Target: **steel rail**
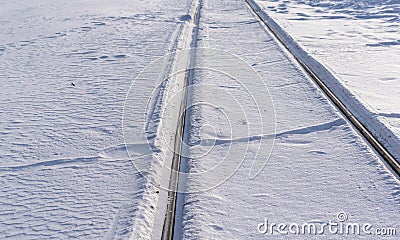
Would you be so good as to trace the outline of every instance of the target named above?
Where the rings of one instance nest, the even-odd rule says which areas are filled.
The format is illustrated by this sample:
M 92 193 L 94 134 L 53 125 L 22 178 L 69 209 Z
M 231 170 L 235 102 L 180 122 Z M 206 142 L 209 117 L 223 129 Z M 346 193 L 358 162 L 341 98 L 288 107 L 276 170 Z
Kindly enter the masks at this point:
M 177 202 L 179 183 L 179 175 L 182 157 L 182 150 L 184 141 L 187 118 L 186 111 L 188 100 L 188 87 L 191 82 L 191 78 L 193 77 L 194 61 L 195 48 L 197 40 L 198 27 L 202 0 L 198 0 L 193 16 L 191 16 L 194 26 L 190 33 L 192 42 L 191 40 L 190 46 L 191 48 L 188 52 L 189 63 L 186 69 L 183 88 L 184 91 L 180 107 L 176 132 L 175 135 L 173 159 L 171 165 L 171 172 L 169 184 L 168 199 L 167 208 L 161 238 L 163 240 L 170 240 L 174 239 L 174 229 L 176 220 Z
M 324 82 L 305 62 L 301 60 L 299 56 L 292 50 L 284 40 L 280 33 L 273 28 L 260 14 L 262 11 L 260 7 L 252 0 L 246 0 L 246 2 L 250 8 L 259 19 L 275 37 L 288 51 L 300 65 L 303 69 L 314 81 L 332 102 L 352 124 L 361 134 L 381 157 L 399 177 L 400 175 L 400 164 L 388 150 L 384 146 L 371 132 L 368 128 L 364 126 L 361 122 L 345 105 Z

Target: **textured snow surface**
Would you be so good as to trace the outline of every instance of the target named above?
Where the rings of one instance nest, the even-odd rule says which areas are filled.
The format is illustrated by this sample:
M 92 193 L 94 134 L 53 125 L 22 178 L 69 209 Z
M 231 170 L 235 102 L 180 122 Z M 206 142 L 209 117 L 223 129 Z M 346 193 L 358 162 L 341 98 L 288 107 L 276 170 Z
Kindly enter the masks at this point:
M 244 158 L 244 162 L 231 178 L 209 191 L 186 194 L 183 207 L 182 230 L 180 237 L 184 239 L 262 239 L 266 238 L 287 239 L 352 239 L 356 238 L 371 239 L 375 236 L 335 235 L 331 234 L 315 236 L 307 235 L 262 235 L 257 231 L 258 224 L 263 223 L 265 218 L 274 223 L 299 224 L 310 222 L 324 223 L 335 219 L 338 212 L 345 212 L 349 217 L 349 222 L 370 223 L 376 227 L 399 227 L 399 219 L 400 187 L 399 183 L 343 117 L 282 49 L 256 19 L 244 2 L 239 0 L 223 1 L 203 0 L 198 45 L 228 51 L 237 55 L 254 67 L 268 87 L 275 107 L 276 119 L 276 136 L 275 145 L 269 159 L 262 154 L 268 146 L 262 145 L 257 161 L 268 161 L 263 171 L 255 179 L 249 179 L 249 170 L 252 166 L 251 158 L 258 150 L 252 146 L 260 139 L 259 135 L 238 136 L 231 135 L 234 130 L 243 128 L 242 124 L 248 124 L 251 129 L 257 116 L 256 111 L 247 111 L 248 121 L 224 121 L 223 116 L 214 109 L 231 114 L 237 113 L 235 120 L 239 119 L 241 112 L 237 110 L 239 105 L 247 106 L 247 93 L 231 83 L 230 79 L 203 69 L 195 70 L 194 83 L 193 104 L 204 103 L 217 107 L 200 106 L 193 109 L 191 120 L 192 127 L 189 142 L 191 146 L 187 169 L 190 174 L 186 183 L 188 190 L 198 190 L 214 178 L 204 179 L 199 173 L 208 171 L 223 161 L 237 161 L 246 151 L 250 158 Z M 206 85 L 218 86 L 221 91 L 230 93 L 223 96 L 211 95 L 207 90 Z M 208 142 L 215 142 L 212 150 L 200 156 L 198 146 Z M 231 108 L 224 108 L 229 100 L 229 94 L 235 97 L 239 102 L 230 102 Z M 253 78 L 242 77 L 241 81 L 246 84 L 254 82 Z M 221 175 L 226 174 L 231 168 L 221 169 Z M 261 112 L 265 111 L 265 106 L 259 106 Z M 198 58 L 197 63 L 204 61 Z
M 0 0 L 0 7 L 0 210 L 0 238 L 21 239 L 81 239 L 128 238 L 132 231 L 148 233 L 152 229 L 133 229 L 136 219 L 143 222 L 143 214 L 138 217 L 139 206 L 148 185 L 129 160 L 123 138 L 121 120 L 125 97 L 134 78 L 146 65 L 167 53 L 173 39 L 172 33 L 183 23 L 181 16 L 187 14 L 189 1 L 92 0 L 88 1 L 40 0 L 26 1 L 20 0 L 12 1 Z M 140 153 L 144 146 L 139 143 L 128 143 L 128 149 Z M 136 107 L 146 109 L 145 105 Z
M 136 76 L 152 62 L 170 52 L 172 48 L 186 45 L 175 45 L 182 25 L 192 19 L 187 16 L 192 1 L 162 0 L 16 0 L 12 1 L 0 0 L 0 239 L 148 239 L 161 232 L 153 227 L 163 221 L 162 190 L 152 183 L 163 180 L 165 172 L 159 171 L 162 161 L 143 175 L 138 172 L 126 153 L 138 158 L 146 166 L 154 164 L 154 155 L 159 155 L 157 160 L 170 159 L 167 151 L 150 152 L 146 139 L 142 139 L 141 120 L 149 124 L 152 143 L 162 137 L 173 138 L 176 106 L 163 113 L 158 107 L 166 107 L 162 94 L 172 96 L 179 86 L 167 82 L 148 117 L 141 113 L 148 107 L 147 99 L 129 99 L 128 138 L 125 146 L 121 124 L 125 99 L 131 85 L 136 92 L 143 94 L 153 91 L 155 86 L 141 78 L 143 84 L 130 85 Z M 232 79 L 232 75 L 200 69 L 195 70 L 192 103 L 202 103 L 191 109 L 190 144 L 186 190 L 200 190 L 230 174 L 233 167 L 220 161 L 244 162 L 234 175 L 210 191 L 185 194 L 180 236 L 186 239 L 258 239 L 266 237 L 257 233 L 257 225 L 267 218 L 275 222 L 334 221 L 338 212 L 345 211 L 351 221 L 372 224 L 377 227 L 399 227 L 400 185 L 370 149 L 315 86 L 263 28 L 242 0 L 203 0 L 198 45 L 235 54 L 255 68 L 270 91 L 257 91 L 253 75 Z M 316 21 L 290 20 L 282 18 L 283 27 L 292 26 L 288 22 L 332 24 L 333 42 L 315 37 L 318 25 L 302 29 L 306 37 L 298 40 L 311 39 L 305 47 L 317 58 L 330 68 L 364 100 L 395 128 L 399 102 L 388 93 L 397 93 L 398 37 L 392 37 L 398 30 L 398 1 L 275 1 L 266 7 L 279 16 L 290 16 L 290 6 L 302 6 L 299 11 L 314 11 L 312 16 L 327 15 Z M 274 102 L 275 111 L 268 105 L 252 106 L 253 99 L 264 94 Z M 270 158 L 271 142 L 275 133 L 258 129 L 274 121 L 276 129 L 275 147 Z M 216 166 L 221 172 L 211 179 L 202 178 L 200 174 Z M 254 179 L 249 179 L 252 167 L 265 163 L 265 169 Z M 200 65 L 209 63 L 208 55 L 198 54 L 196 61 Z M 146 76 L 162 75 L 167 66 L 162 65 Z M 358 19 L 359 29 L 347 22 L 349 16 Z M 230 67 L 228 60 L 218 62 L 220 66 Z M 361 90 L 360 85 L 371 91 L 371 97 Z M 175 70 L 188 63 L 182 58 Z M 378 65 L 384 76 L 371 70 Z M 354 68 L 361 72 L 354 75 L 346 74 Z M 349 69 L 340 64 L 348 58 Z M 294 239 L 310 239 L 310 236 L 295 236 Z M 358 46 L 356 54 L 351 53 L 352 46 Z M 257 162 L 253 163 L 261 141 Z M 259 116 L 270 119 L 262 124 Z M 376 83 L 387 88 L 378 90 Z M 251 88 L 245 89 L 236 80 Z M 337 14 L 346 16 L 341 21 Z M 348 39 L 359 39 L 356 43 Z
M 396 0 L 371 1 L 363 0 L 337 1 L 325 0 L 319 1 L 315 0 L 307 1 L 294 0 L 288 1 L 267 1 L 257 0 L 263 11 L 272 17 L 308 54 L 326 67 L 334 74 L 336 79 L 327 81 L 337 93 L 344 92 L 344 96 L 348 101 L 348 105 L 364 105 L 362 106 L 352 106 L 354 112 L 361 111 L 355 114 L 383 141 L 396 157 L 400 157 L 400 106 L 399 102 L 400 88 L 400 1 Z M 343 85 L 345 90 L 340 90 Z M 350 98 L 356 97 L 356 101 Z

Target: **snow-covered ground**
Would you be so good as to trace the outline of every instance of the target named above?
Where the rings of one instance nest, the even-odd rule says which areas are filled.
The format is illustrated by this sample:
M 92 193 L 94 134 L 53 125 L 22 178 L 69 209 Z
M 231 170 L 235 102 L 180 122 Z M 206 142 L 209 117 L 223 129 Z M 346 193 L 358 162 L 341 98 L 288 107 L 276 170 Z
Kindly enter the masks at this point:
M 186 185 L 188 193 L 185 197 L 182 212 L 182 231 L 177 238 L 190 239 L 262 239 L 272 237 L 279 239 L 328 239 L 355 238 L 370 239 L 375 236 L 334 235 L 326 229 L 325 233 L 318 236 L 287 234 L 280 235 L 276 230 L 273 237 L 269 232 L 263 235 L 265 218 L 271 223 L 298 224 L 313 223 L 320 226 L 330 221 L 339 222 L 337 216 L 347 214 L 349 223 L 371 223 L 374 229 L 381 227 L 399 227 L 400 184 L 358 134 L 302 71 L 265 30 L 242 0 L 220 1 L 204 0 L 201 15 L 198 46 L 228 51 L 235 54 L 251 65 L 259 73 L 269 92 L 260 87 L 255 90 L 243 86 L 252 86 L 257 80 L 251 75 L 235 77 L 246 65 L 232 67 L 232 61 L 221 61 L 222 53 L 209 59 L 200 49 L 196 57 L 196 66 L 202 69 L 195 70 L 193 92 L 191 122 L 189 157 L 187 167 L 188 175 Z M 257 97 L 260 92 L 271 96 L 274 103 L 276 118 L 276 131 L 275 144 L 270 158 L 268 158 L 270 143 L 261 141 L 271 137 L 271 133 L 257 128 L 260 119 L 266 119 L 272 112 L 268 105 L 261 104 L 251 111 L 252 102 L 249 93 Z M 267 162 L 265 168 L 253 179 L 249 179 L 249 172 L 253 166 L 253 159 L 260 144 L 257 162 Z M 211 190 L 203 191 L 222 176 L 227 178 Z M 227 72 L 212 71 L 224 65 L 226 65 Z M 216 170 L 220 171 L 215 174 L 206 174 Z M 229 173 L 235 173 L 229 178 Z
M 195 6 L 199 1 L 157 0 L 18 0 L 12 1 L 0 0 L 0 239 L 159 239 L 164 219 L 170 162 L 185 70 L 190 52 L 186 51 L 170 55 L 172 50 L 189 47 Z M 194 239 L 257 239 L 266 237 L 257 231 L 264 221 L 302 224 L 306 222 L 323 223 L 336 220 L 337 213 L 347 213 L 349 222 L 373 224 L 372 231 L 380 227 L 396 227 L 400 232 L 399 219 L 400 185 L 375 154 L 262 26 L 242 0 L 203 0 L 197 43 L 203 49 L 196 52 L 193 86 L 190 90 L 190 124 L 186 137 L 190 146 L 184 154 L 188 157 L 180 186 L 186 193 L 180 213 L 183 223 L 178 225 L 177 238 Z M 373 35 L 364 48 L 372 49 L 370 54 L 356 56 L 355 61 L 378 61 L 386 75 L 379 81 L 396 82 L 396 54 L 398 46 L 391 34 L 397 29 L 387 22 L 387 35 L 383 36 L 368 27 L 362 34 Z M 362 100 L 374 107 L 379 101 L 382 118 L 397 117 L 391 96 L 371 102 L 360 93 Z M 344 79 L 334 67 L 347 72 L 330 54 L 326 53 L 331 62 L 321 61 L 357 90 L 361 83 Z M 333 34 L 338 45 L 353 44 L 347 37 L 349 25 L 341 28 L 345 35 Z M 334 47 L 324 48 L 314 39 L 314 47 L 306 46 L 311 53 L 329 50 L 335 51 Z M 381 10 L 384 16 L 397 14 L 396 1 L 385 1 L 392 4 L 390 10 Z M 375 90 L 374 77 L 368 75 L 369 89 Z M 370 67 L 357 65 L 357 69 L 370 71 Z M 386 17 L 360 20 L 376 22 Z M 370 60 L 381 53 L 385 58 Z M 330 9 L 319 0 L 321 9 Z M 316 16 L 333 10 L 321 10 Z M 342 236 L 324 235 L 331 239 Z M 293 237 L 308 239 L 310 235 Z M 399 24 L 394 16 L 392 25 Z M 371 98 L 379 95 L 374 91 Z M 285 0 L 286 7 L 292 4 Z M 392 127 L 398 126 L 391 120 Z M 397 90 L 393 87 L 388 92 Z
M 146 191 L 146 182 L 129 160 L 124 143 L 121 121 L 125 98 L 133 80 L 149 63 L 166 54 L 174 43 L 176 30 L 181 26 L 190 6 L 190 1 L 92 0 L 54 0 L 12 1 L 0 0 L 0 176 L 0 238 L 15 239 L 74 239 L 127 238 L 132 232 L 145 238 L 151 229 L 134 228 L 136 219 L 144 220 L 136 216 L 143 209 L 138 209 Z M 127 138 L 128 148 L 139 152 L 144 147 L 139 143 L 131 144 Z M 136 107 L 146 110 L 146 106 L 136 103 Z M 146 91 L 145 87 L 155 87 L 143 85 L 141 90 Z
M 383 140 L 396 157 L 400 157 L 400 106 L 399 102 L 400 88 L 400 0 L 380 0 L 376 1 L 360 0 L 335 1 L 331 0 L 278 0 L 270 1 L 256 0 L 264 12 L 271 16 L 307 53 L 321 63 L 332 72 L 337 80 L 329 82 L 338 93 L 343 92 L 344 98 L 348 99 L 348 104 L 358 116 L 375 134 Z M 355 95 L 355 100 L 350 99 Z M 341 89 L 343 85 L 345 90 Z

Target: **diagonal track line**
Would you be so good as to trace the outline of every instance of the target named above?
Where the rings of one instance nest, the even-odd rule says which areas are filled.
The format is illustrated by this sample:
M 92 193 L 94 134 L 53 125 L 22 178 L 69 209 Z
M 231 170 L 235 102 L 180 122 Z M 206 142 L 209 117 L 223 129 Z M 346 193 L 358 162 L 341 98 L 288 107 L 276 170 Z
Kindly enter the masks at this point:
M 361 134 L 381 157 L 391 168 L 399 177 L 400 175 L 400 164 L 386 148 L 378 140 L 355 116 L 324 82 L 305 62 L 301 60 L 299 56 L 294 52 L 284 40 L 280 33 L 271 26 L 268 20 L 265 15 L 259 6 L 252 0 L 246 0 L 246 2 L 250 8 L 259 19 L 263 23 L 272 34 L 288 51 L 300 65 L 309 75 L 314 81 L 334 104 Z

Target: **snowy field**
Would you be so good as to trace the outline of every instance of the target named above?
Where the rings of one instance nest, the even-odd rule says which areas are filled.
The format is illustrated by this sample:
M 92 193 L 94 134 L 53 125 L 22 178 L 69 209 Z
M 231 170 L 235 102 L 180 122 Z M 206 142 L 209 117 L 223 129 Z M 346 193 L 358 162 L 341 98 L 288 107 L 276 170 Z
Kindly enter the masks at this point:
M 354 112 L 359 111 L 359 116 L 364 123 L 369 122 L 371 130 L 386 143 L 387 147 L 398 157 L 400 156 L 400 106 L 399 102 L 400 88 L 400 0 L 350 0 L 344 1 L 322 0 L 278 0 L 270 1 L 256 0 L 265 12 L 273 18 L 305 51 L 331 71 L 340 82 L 332 81 L 332 84 L 336 85 L 337 92 L 342 91 L 339 86 L 344 86 L 344 97 L 349 100 L 348 105 L 354 105 Z M 357 101 L 352 100 L 353 95 Z M 360 108 L 360 103 L 365 110 Z
M 0 132 L 0 239 L 75 239 L 127 238 L 132 232 L 139 204 L 145 191 L 145 181 L 129 160 L 124 144 L 121 121 L 125 98 L 134 78 L 149 63 L 166 54 L 174 40 L 172 35 L 182 23 L 180 16 L 187 14 L 190 1 L 94 0 L 90 1 L 72 0 L 54 0 L 12 1 L 0 0 L 0 11 Z M 138 145 L 131 145 L 127 147 L 138 149 Z M 136 107 L 146 109 L 145 105 Z
M 243 0 L 113 0 L 0 0 L 0 187 L 0 239 L 160 239 L 165 213 L 170 164 L 186 66 L 195 62 L 192 84 L 188 91 L 190 108 L 186 130 L 180 189 L 188 193 L 179 195 L 175 239 L 262 239 L 271 237 L 301 239 L 373 238 L 373 236 L 307 235 L 269 236 L 259 232 L 266 218 L 272 223 L 323 224 L 331 220 L 372 225 L 372 230 L 389 227 L 399 229 L 400 183 L 365 142 L 257 19 Z M 399 25 L 397 0 L 386 1 L 257 1 L 270 14 L 314 57 L 322 63 L 396 134 L 400 136 L 398 95 Z M 174 50 L 187 48 L 191 42 L 196 3 L 202 3 L 198 30 L 196 55 L 190 63 L 190 51 L 183 51 L 170 55 Z

